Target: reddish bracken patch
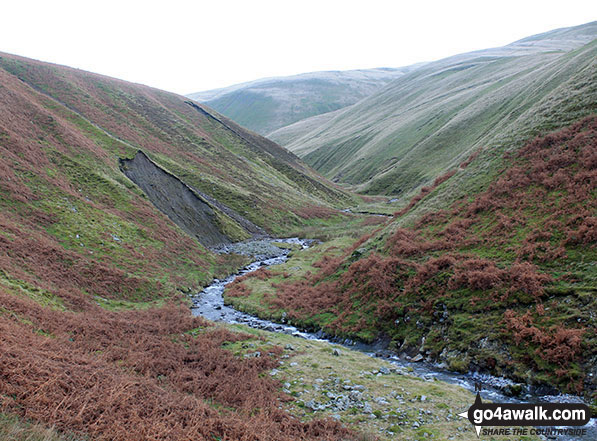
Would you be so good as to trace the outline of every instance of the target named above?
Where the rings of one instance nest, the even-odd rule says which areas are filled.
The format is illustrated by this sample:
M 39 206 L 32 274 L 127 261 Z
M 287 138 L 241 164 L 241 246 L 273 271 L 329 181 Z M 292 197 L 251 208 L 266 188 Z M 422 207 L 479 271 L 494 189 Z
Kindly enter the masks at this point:
M 457 202 L 451 209 L 426 213 L 410 228 L 398 228 L 385 239 L 385 247 L 376 244 L 374 250 L 355 253 L 372 235 L 365 236 L 338 258 L 323 257 L 315 266 L 320 270 L 300 281 L 277 284 L 277 294 L 265 296 L 271 307 L 287 310 L 290 318 L 302 320 L 327 311 L 338 318 L 325 326 L 328 331 L 346 333 L 367 329 L 374 331 L 391 329 L 401 310 L 416 310 L 422 315 L 431 315 L 435 300 L 467 296 L 472 311 L 502 311 L 514 304 L 535 305 L 538 316 L 547 316 L 552 312 L 543 307 L 546 286 L 553 282 L 551 271 L 555 262 L 562 267 L 575 247 L 596 247 L 597 227 L 595 189 L 597 185 L 597 117 L 591 117 L 555 134 L 533 140 L 509 159 L 511 166 L 504 169 L 496 181 L 480 194 Z M 547 362 L 562 366 L 558 375 L 565 375 L 563 364 L 579 359 L 584 330 L 574 328 L 575 324 L 543 329 L 508 314 L 504 326 L 506 336 L 511 335 L 513 345 L 526 341 L 538 345 L 538 354 Z M 425 187 L 397 216 L 405 213 L 432 190 Z M 451 173 L 436 179 L 435 187 L 451 177 Z M 558 278 L 572 280 L 572 276 L 563 275 Z
M 460 164 L 460 168 L 463 169 L 467 168 L 479 155 L 481 153 L 482 149 L 478 149 L 472 153 L 471 154 L 465 161 Z
M 0 307 L 13 312 L 0 321 L 0 410 L 19 414 L 69 431 L 82 433 L 97 439 L 128 441 L 134 439 L 174 440 L 187 439 L 208 440 L 215 439 L 238 440 L 245 439 L 282 440 L 336 440 L 349 434 L 335 422 L 319 420 L 303 424 L 278 408 L 281 399 L 287 399 L 279 394 L 277 382 L 261 373 L 277 366 L 281 348 L 267 349 L 262 358 L 237 358 L 223 348 L 223 343 L 244 340 L 251 336 L 232 333 L 209 325 L 201 319 L 191 317 L 187 308 L 171 305 L 160 309 L 124 312 L 108 312 L 98 308 L 90 312 L 74 313 L 53 311 L 0 290 Z M 218 410 L 209 405 L 210 400 L 223 406 Z
M 515 312 L 511 310 L 507 310 L 504 315 L 504 318 L 507 328 L 512 331 L 513 337 L 517 344 L 524 343 L 533 343 L 539 346 L 535 352 L 544 360 L 558 364 L 561 368 L 567 368 L 569 363 L 577 358 L 581 351 L 582 336 L 585 332 L 585 329 L 571 328 L 567 328 L 561 325 L 553 326 L 548 329 L 541 329 L 534 324 L 530 312 L 517 316 Z
M 387 223 L 389 219 L 383 216 L 368 216 L 362 221 L 360 225 L 363 227 L 377 225 L 381 225 Z

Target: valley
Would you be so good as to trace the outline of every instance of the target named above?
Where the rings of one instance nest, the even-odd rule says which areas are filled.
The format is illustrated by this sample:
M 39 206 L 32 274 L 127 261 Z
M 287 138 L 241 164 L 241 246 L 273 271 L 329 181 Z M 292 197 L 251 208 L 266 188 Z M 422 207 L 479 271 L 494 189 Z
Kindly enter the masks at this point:
M 595 112 L 595 38 L 597 34 L 597 24 L 593 22 L 578 27 L 554 31 L 519 41 L 503 47 L 457 55 L 427 64 L 404 75 L 368 97 L 327 117 L 317 116 L 277 130 L 271 138 L 291 150 L 324 175 L 335 182 L 348 184 L 362 192 L 370 194 L 409 195 L 465 160 L 469 155 L 480 149 L 490 150 L 499 159 L 499 153 L 540 133 L 557 129 Z M 486 169 L 500 168 L 498 164 L 490 166 L 491 157 L 485 157 Z M 452 192 L 457 193 L 460 189 L 453 187 Z
M 321 440 L 338 441 L 479 439 L 469 421 L 457 415 L 472 406 L 478 386 L 484 399 L 509 402 L 575 401 L 597 408 L 597 22 L 532 36 L 509 45 L 401 68 L 316 73 L 246 83 L 197 95 L 209 104 L 139 84 L 0 52 L 0 439 L 52 441 L 111 440 Z M 585 436 L 560 440 L 594 439 L 597 429 L 593 419 Z
M 593 171 L 590 159 L 573 159 L 594 156 L 594 117 L 561 132 L 537 139 L 522 149 L 515 166 L 507 167 L 485 193 L 456 202 L 449 210 L 429 211 L 411 227 L 400 227 L 401 219 L 459 174 L 442 178 L 436 188 L 424 190 L 392 219 L 369 217 L 374 224 L 363 235 L 352 238 L 344 231 L 310 251 L 310 255 L 234 283 L 224 294 L 227 301 L 241 309 L 279 319 L 282 312 L 294 324 L 315 329 L 321 328 L 332 335 L 372 342 L 384 335 L 390 348 L 409 357 L 438 361 L 450 369 L 464 372 L 478 370 L 506 376 L 522 383 L 556 385 L 573 393 L 594 391 L 594 283 L 594 258 L 593 216 L 595 209 Z M 553 172 L 570 182 L 554 191 L 551 181 Z M 574 153 L 565 146 L 573 141 L 578 150 Z M 586 372 L 575 379 L 577 370 Z M 568 166 L 560 162 L 566 155 Z

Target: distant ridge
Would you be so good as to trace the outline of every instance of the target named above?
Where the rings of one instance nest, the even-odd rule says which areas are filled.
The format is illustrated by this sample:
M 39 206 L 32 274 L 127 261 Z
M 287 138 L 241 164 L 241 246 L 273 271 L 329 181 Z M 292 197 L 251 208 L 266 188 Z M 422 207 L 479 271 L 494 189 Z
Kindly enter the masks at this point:
M 308 117 L 336 110 L 355 103 L 417 66 L 401 68 L 381 68 L 343 71 L 326 71 L 306 73 L 292 76 L 264 78 L 223 88 L 187 94 L 189 98 L 208 105 L 241 125 L 264 135 L 277 129 Z
M 597 62 L 597 21 L 580 26 L 559 29 L 522 39 L 506 46 L 457 55 L 427 64 L 407 73 L 360 102 L 324 117 L 313 117 L 280 129 L 269 135 L 271 139 L 280 142 L 326 176 L 336 181 L 354 185 L 357 189 L 368 193 L 398 195 L 411 192 L 455 166 L 478 148 L 503 146 L 504 140 L 514 133 L 519 138 L 536 130 L 539 116 L 544 115 L 549 122 L 546 128 L 553 129 L 594 112 L 597 108 L 595 71 Z

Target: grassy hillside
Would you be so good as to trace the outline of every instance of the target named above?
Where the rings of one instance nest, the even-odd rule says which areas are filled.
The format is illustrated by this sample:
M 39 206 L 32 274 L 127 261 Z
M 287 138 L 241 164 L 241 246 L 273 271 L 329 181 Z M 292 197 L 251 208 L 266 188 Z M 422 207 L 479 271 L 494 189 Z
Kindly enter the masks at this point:
M 41 102 L 42 110 L 57 120 L 46 124 L 45 131 L 65 121 L 70 131 L 76 132 L 92 141 L 96 151 L 102 151 L 108 172 L 121 176 L 116 166 L 118 157 L 132 157 L 139 148 L 159 165 L 180 178 L 187 184 L 227 205 L 258 225 L 270 230 L 279 230 L 288 223 L 301 222 L 296 217 L 288 216 L 288 208 L 312 204 L 333 204 L 347 196 L 330 186 L 320 183 L 321 179 L 294 156 L 270 141 L 249 132 L 214 112 L 179 96 L 149 88 L 75 70 L 4 55 L 0 61 L 4 74 L 29 86 L 27 93 L 35 95 L 32 100 Z M 271 210 L 267 219 L 262 214 L 265 207 Z M 80 154 L 89 156 L 86 149 Z
M 231 86 L 227 88 L 189 94 L 189 97 L 205 104 L 230 118 L 239 124 L 264 135 L 300 120 L 316 115 L 327 113 L 353 104 L 371 94 L 383 86 L 407 72 L 410 68 L 385 68 L 348 71 L 317 72 L 286 77 L 268 78 Z
M 357 240 L 346 233 L 290 260 L 285 266 L 252 275 L 231 285 L 226 294 L 232 304 L 274 317 L 285 317 L 294 323 L 325 330 L 332 334 L 371 341 L 384 336 L 395 351 L 442 362 L 453 370 L 479 369 L 510 377 L 519 382 L 554 385 L 569 392 L 597 394 L 597 350 L 595 313 L 597 232 L 597 117 L 593 116 L 566 129 L 531 141 L 503 159 L 503 169 L 498 171 L 486 190 L 462 196 L 446 209 L 431 209 L 404 228 L 406 217 L 478 162 L 484 162 L 479 155 L 473 155 L 458 168 L 438 178 L 431 187 L 426 187 L 390 220 L 381 220 L 377 229 Z
M 132 158 L 141 150 L 171 176 L 183 179 L 183 188 L 195 188 L 203 204 L 209 204 L 218 228 L 227 234 L 244 232 L 231 209 L 271 232 L 314 223 L 322 211 L 328 216 L 338 214 L 331 206 L 351 198 L 323 180 L 291 153 L 184 97 L 93 74 L 0 53 L 0 433 L 20 431 L 36 440 L 41 429 L 29 426 L 28 420 L 59 431 L 47 431 L 47 439 L 67 438 L 124 440 L 137 439 L 338 439 L 349 433 L 336 423 L 325 421 L 301 422 L 277 407 L 278 385 L 262 374 L 278 365 L 276 348 L 260 359 L 237 359 L 222 346 L 249 337 L 216 329 L 202 320 L 193 318 L 180 292 L 199 289 L 213 278 L 229 274 L 245 262 L 244 256 L 217 256 L 187 234 L 152 204 L 146 195 L 119 169 L 119 158 Z
M 118 158 L 134 156 L 140 148 L 158 164 L 190 185 L 222 203 L 266 229 L 274 232 L 309 222 L 300 210 L 345 200 L 345 194 L 319 181 L 316 176 L 294 156 L 273 143 L 243 129 L 178 96 L 157 90 L 67 68 L 37 62 L 4 54 L 0 59 L 0 95 L 3 117 L 0 121 L 2 192 L 0 196 L 4 253 L 3 276 L 9 284 L 26 282 L 54 293 L 56 289 L 75 290 L 73 301 L 79 302 L 78 293 L 88 292 L 88 301 L 94 296 L 152 300 L 166 286 L 197 286 L 211 279 L 219 264 L 216 258 L 183 233 L 153 206 L 139 189 L 119 169 Z M 214 206 L 223 229 L 243 231 L 233 219 Z
M 325 113 L 300 120 L 294 123 L 276 130 L 267 134 L 267 138 L 281 145 L 286 145 L 290 144 L 295 140 L 316 129 L 334 118 L 345 109 L 349 108 L 350 106 L 348 107 Z
M 401 198 L 355 196 L 326 180 L 289 151 L 189 98 L 94 74 L 0 53 L 0 437 L 63 440 L 80 439 L 306 440 L 353 441 L 375 437 L 356 433 L 342 424 L 379 434 L 381 439 L 442 439 L 471 427 L 452 413 L 470 404 L 470 395 L 458 388 L 411 377 L 369 357 L 343 350 L 337 355 L 327 343 L 301 341 L 233 325 L 219 326 L 191 315 L 185 294 L 244 265 L 247 257 L 215 254 L 205 246 L 249 237 L 252 233 L 293 234 L 322 239 L 307 250 L 294 248 L 287 263 L 245 275 L 227 287 L 226 300 L 246 311 L 345 337 L 388 341 L 390 348 L 414 358 L 440 361 L 453 370 L 479 369 L 531 384 L 545 384 L 595 397 L 597 373 L 596 306 L 597 116 L 582 118 L 597 111 L 597 42 L 585 44 L 594 33 L 595 24 L 524 39 L 510 47 L 445 60 L 406 74 L 370 99 L 299 124 L 319 130 L 332 125 L 356 136 L 321 148 L 306 142 L 304 153 L 331 176 L 369 191 L 400 194 Z M 396 146 L 400 158 L 389 157 L 384 145 Z M 197 221 L 209 223 L 209 241 Z M 393 217 L 362 214 L 394 212 Z M 338 209 L 357 206 L 351 215 Z
M 597 22 L 557 31 L 529 38 L 505 47 L 470 53 L 427 64 L 399 78 L 375 94 L 344 110 L 315 128 L 305 121 L 300 123 L 311 130 L 300 137 L 300 128 L 291 128 L 299 137 L 285 145 L 322 173 L 333 180 L 350 184 L 367 193 L 402 195 L 407 194 L 463 161 L 470 154 L 480 148 L 492 150 L 504 145 L 504 137 L 514 133 L 523 137 L 544 124 L 538 120 L 537 112 L 551 124 L 562 126 L 596 110 L 595 67 L 597 44 L 587 42 L 597 37 Z M 289 135 L 282 130 L 276 132 L 276 139 L 287 140 Z M 568 109 L 564 112 L 560 107 L 563 99 Z

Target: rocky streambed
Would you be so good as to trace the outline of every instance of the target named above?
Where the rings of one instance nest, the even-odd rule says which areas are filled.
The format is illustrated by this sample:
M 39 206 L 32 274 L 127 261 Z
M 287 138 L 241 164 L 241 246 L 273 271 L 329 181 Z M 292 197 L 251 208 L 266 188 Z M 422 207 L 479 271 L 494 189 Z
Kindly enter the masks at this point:
M 277 323 L 244 313 L 224 304 L 223 293 L 226 286 L 238 277 L 257 270 L 262 267 L 280 264 L 286 261 L 291 249 L 277 247 L 274 243 L 294 245 L 307 248 L 312 241 L 295 238 L 287 239 L 263 239 L 222 245 L 213 250 L 220 253 L 234 253 L 253 257 L 255 261 L 245 267 L 237 273 L 221 280 L 217 278 L 201 292 L 193 297 L 193 313 L 214 321 L 235 324 L 244 324 L 254 328 L 275 332 L 279 332 L 309 339 L 319 338 L 313 334 L 304 332 L 293 326 Z
M 474 392 L 476 385 L 482 385 L 481 395 L 483 399 L 498 402 L 584 402 L 580 397 L 565 394 L 555 395 L 546 395 L 540 389 L 514 383 L 509 379 L 476 372 L 465 374 L 452 372 L 432 363 L 409 361 L 387 350 L 385 343 L 368 344 L 346 340 L 340 341 L 321 332 L 314 333 L 304 331 L 288 324 L 274 322 L 245 313 L 225 305 L 223 295 L 226 285 L 232 282 L 238 277 L 257 270 L 262 267 L 282 264 L 288 259 L 291 249 L 278 246 L 275 244 L 287 244 L 304 249 L 309 247 L 313 240 L 294 238 L 283 239 L 262 239 L 223 245 L 213 249 L 220 253 L 233 253 L 252 256 L 255 260 L 238 272 L 224 279 L 216 279 L 206 288 L 192 297 L 193 304 L 192 309 L 194 315 L 199 315 L 213 321 L 234 324 L 244 324 L 251 327 L 268 331 L 287 334 L 306 339 L 341 344 L 351 349 L 363 352 L 373 357 L 382 357 L 412 375 L 428 380 L 433 379 L 457 385 Z M 569 437 L 559 436 L 557 440 L 597 440 L 597 422 L 593 418 L 588 426 L 588 435 L 581 437 Z M 518 397 L 513 397 L 511 391 L 515 388 L 520 390 Z

